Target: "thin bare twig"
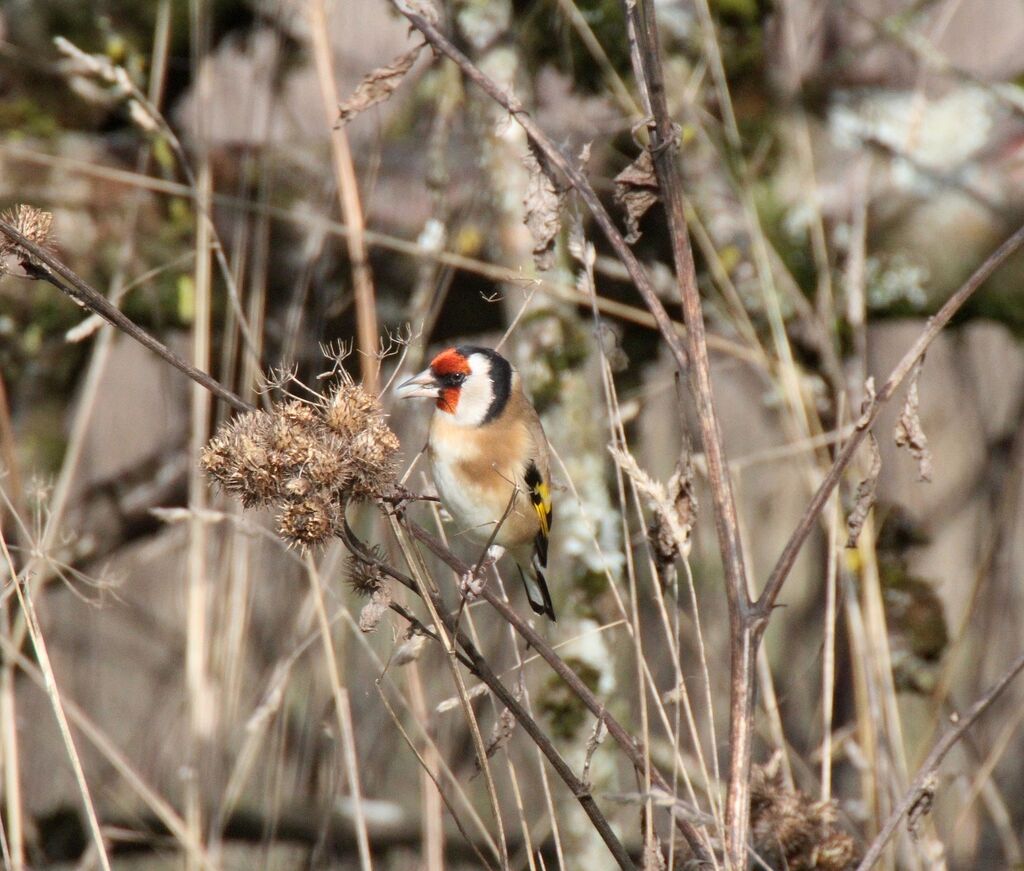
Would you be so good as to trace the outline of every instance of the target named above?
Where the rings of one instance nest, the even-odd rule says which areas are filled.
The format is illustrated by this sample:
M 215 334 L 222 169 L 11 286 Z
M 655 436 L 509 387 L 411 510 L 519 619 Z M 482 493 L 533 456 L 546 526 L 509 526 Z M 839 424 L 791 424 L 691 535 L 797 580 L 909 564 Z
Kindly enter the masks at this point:
M 468 669 L 486 685 L 515 718 L 549 761 L 556 772 L 577 799 L 621 868 L 634 869 L 634 864 L 595 802 L 588 786 L 577 777 L 536 721 L 508 688 L 501 681 L 466 633 L 456 626 L 455 617 L 447 612 L 436 593 L 431 593 L 432 603 L 440 620 L 469 660 Z M 419 595 L 419 590 L 414 580 L 371 554 L 345 520 L 339 533 L 347 547 Z M 401 518 L 401 523 L 412 536 L 422 541 L 444 561 L 461 575 L 470 571 L 470 567 L 460 560 L 430 534 L 416 525 Z M 482 596 L 490 602 L 501 600 L 485 586 Z
M 134 339 L 219 398 L 241 411 L 252 411 L 254 407 L 226 388 L 208 374 L 194 367 L 165 345 L 136 324 L 54 255 L 34 243 L 5 221 L 0 220 L 0 232 L 33 256 L 33 262 L 28 265 L 36 278 L 47 281 L 79 303 Z
M 954 725 L 936 744 L 925 760 L 913 782 L 872 843 L 856 871 L 867 871 L 878 861 L 884 848 L 894 833 L 900 821 L 916 805 L 926 798 L 927 784 L 951 748 L 964 736 L 967 731 L 1024 668 L 1024 654 L 1021 654 L 1004 673 L 965 714 L 953 720 Z
M 494 591 L 484 586 L 481 595 L 549 665 L 580 699 L 595 717 L 603 719 L 608 731 L 625 752 L 642 777 L 647 767 L 646 750 L 607 710 L 594 694 L 542 636 Z M 463 575 L 470 568 L 436 538 L 421 527 L 406 520 L 405 525 L 412 535 L 458 573 Z M 710 861 L 710 857 L 697 830 L 687 821 L 677 817 L 675 821 L 697 859 L 701 861 Z M 672 792 L 668 782 L 652 764 L 650 777 L 659 788 Z
M 754 606 L 758 618 L 766 624 L 781 589 L 793 566 L 801 548 L 814 526 L 829 497 L 876 420 L 883 404 L 891 398 L 940 332 L 946 327 L 953 317 L 1001 264 L 1024 244 L 1024 225 L 997 248 L 952 296 L 928 322 L 926 327 L 893 370 L 842 449 L 812 498 L 771 573 L 763 591 Z

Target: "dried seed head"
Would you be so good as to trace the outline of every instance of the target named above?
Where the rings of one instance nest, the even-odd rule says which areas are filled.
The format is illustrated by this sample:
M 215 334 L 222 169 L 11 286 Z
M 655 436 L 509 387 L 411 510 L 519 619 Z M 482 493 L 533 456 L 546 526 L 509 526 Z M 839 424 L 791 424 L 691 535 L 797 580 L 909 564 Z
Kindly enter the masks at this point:
M 41 247 L 46 247 L 51 240 L 50 236 L 53 222 L 53 214 L 26 204 L 20 204 L 13 209 L 6 211 L 3 215 L 3 220 L 10 224 L 30 241 Z
M 12 209 L 4 212 L 0 217 L 30 241 L 41 248 L 50 249 L 52 242 L 51 232 L 53 223 L 53 214 L 26 204 L 20 204 Z M 34 258 L 14 241 L 5 236 L 0 236 L 0 276 L 8 273 L 22 276 L 29 275 L 27 265 L 35 262 Z
M 380 568 L 373 562 L 364 560 L 353 554 L 348 558 L 348 579 L 353 591 L 360 595 L 369 596 L 386 585 L 386 578 Z M 372 557 L 384 563 L 386 556 L 383 551 L 377 544 L 371 548 Z
M 283 492 L 285 497 L 292 500 L 302 500 L 312 493 L 314 489 L 313 483 L 307 479 L 302 477 L 296 477 L 288 480 L 283 487 Z
M 859 855 L 852 838 L 846 834 L 839 831 L 831 835 L 821 844 L 817 846 L 812 857 L 813 867 L 819 871 L 843 871 L 855 867 L 859 860 Z
M 397 438 L 387 426 L 382 423 L 374 427 L 360 431 L 353 439 L 349 447 L 353 470 L 352 493 L 357 496 L 370 496 L 386 491 L 393 483 L 395 475 L 395 467 L 393 459 L 399 445 Z
M 351 437 L 383 420 L 383 414 L 378 399 L 359 385 L 343 381 L 329 402 L 325 415 L 325 421 L 330 428 L 340 435 Z
M 339 491 L 345 488 L 351 477 L 341 445 L 336 443 L 333 438 L 328 438 L 316 444 L 308 454 L 304 467 L 304 474 L 319 487 L 327 491 Z
M 287 502 L 282 505 L 282 510 L 277 519 L 279 534 L 291 544 L 307 547 L 321 544 L 334 534 L 337 518 L 335 506 L 316 495 L 294 502 Z
M 773 867 L 783 867 L 797 871 L 822 871 L 847 871 L 857 863 L 857 853 L 852 837 L 834 828 L 837 816 L 834 803 L 815 801 L 800 791 L 790 791 L 785 785 L 780 766 L 780 757 L 776 756 L 764 766 L 754 766 L 751 777 L 751 833 L 757 853 Z
M 204 471 L 228 492 L 239 497 L 246 507 L 265 504 L 274 500 L 279 495 L 281 483 L 277 466 L 272 460 L 272 452 L 267 448 L 270 417 L 262 412 L 251 412 L 226 423 L 202 451 L 200 462 Z
M 346 380 L 326 403 L 320 404 L 291 400 L 275 405 L 270 412 L 252 411 L 224 424 L 202 452 L 201 465 L 208 475 L 247 507 L 279 503 L 278 527 L 281 535 L 291 543 L 306 546 L 321 543 L 334 533 L 346 502 L 352 498 L 368 498 L 391 492 L 395 486 L 395 457 L 400 443 L 387 425 L 377 398 Z M 372 583 L 370 591 L 380 586 Z
M 316 428 L 322 424 L 316 408 L 311 404 L 297 400 L 290 400 L 275 407 L 275 410 L 281 419 L 294 427 L 300 428 Z

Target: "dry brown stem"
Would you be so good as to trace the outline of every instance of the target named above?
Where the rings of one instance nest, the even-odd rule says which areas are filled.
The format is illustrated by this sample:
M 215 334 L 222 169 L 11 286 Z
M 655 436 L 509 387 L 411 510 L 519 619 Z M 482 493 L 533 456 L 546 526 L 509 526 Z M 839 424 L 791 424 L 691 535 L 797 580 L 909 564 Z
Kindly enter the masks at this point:
M 644 82 L 652 116 L 650 150 L 669 226 L 676 277 L 687 329 L 687 348 L 690 361 L 690 384 L 695 398 L 714 511 L 716 529 L 724 572 L 730 623 L 730 757 L 726 802 L 726 854 L 729 866 L 738 869 L 746 866 L 749 796 L 758 622 L 752 613 L 735 504 L 721 430 L 715 409 L 703 314 L 685 213 L 682 181 L 677 161 L 677 134 L 667 104 L 654 5 L 650 0 L 625 4 L 635 42 L 631 40 L 631 53 L 639 80 Z

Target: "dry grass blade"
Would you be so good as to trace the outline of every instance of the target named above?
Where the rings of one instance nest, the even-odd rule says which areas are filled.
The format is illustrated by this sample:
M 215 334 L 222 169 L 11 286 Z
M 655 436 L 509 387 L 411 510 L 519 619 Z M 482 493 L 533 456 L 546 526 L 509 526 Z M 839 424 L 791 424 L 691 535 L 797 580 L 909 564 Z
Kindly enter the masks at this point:
M 185 823 L 174 808 L 134 770 L 131 763 L 102 730 L 70 699 L 64 699 L 63 704 L 68 717 L 73 724 L 105 760 L 123 779 L 131 791 L 136 794 L 181 845 L 184 850 L 192 856 L 195 863 L 206 871 L 218 871 L 218 866 L 213 862 L 200 843 L 192 839 Z M 46 693 L 47 689 L 46 679 L 36 664 L 11 645 L 7 638 L 0 636 L 0 645 L 3 649 L 4 656 L 17 663 L 18 668 L 22 671 Z
M 307 574 L 320 632 L 323 652 L 332 690 L 335 712 L 342 748 L 346 775 L 352 800 L 356 825 L 356 835 L 361 867 L 364 871 L 372 871 L 373 866 L 363 806 L 362 790 L 360 784 L 358 763 L 347 688 L 342 683 L 329 621 L 323 599 L 319 574 L 311 557 L 307 553 L 306 560 Z
M 492 871 L 494 866 L 486 859 L 476 842 L 468 833 L 450 800 L 436 776 L 418 749 L 391 705 L 378 681 L 377 689 L 383 704 L 402 738 L 415 756 L 422 770 L 432 783 L 445 806 L 451 815 L 460 833 L 473 850 L 482 868 Z
M 31 593 L 18 576 L 5 538 L 0 533 L 0 547 L 7 563 L 28 631 L 45 684 L 46 691 L 59 727 L 61 736 L 72 767 L 88 824 L 89 831 L 100 866 L 106 871 L 110 871 L 111 867 L 98 817 L 81 761 L 69 724 L 46 644 L 31 597 Z
M 375 291 L 366 243 L 364 214 L 349 141 L 344 129 L 334 124 L 339 101 L 324 0 L 310 0 L 309 7 L 310 36 L 322 98 L 326 122 L 329 128 L 334 170 L 343 221 L 350 228 L 346 239 L 356 300 L 358 346 L 363 382 L 372 393 L 378 388 L 379 360 L 377 354 L 378 328 Z
M 485 585 L 481 594 L 508 624 L 544 659 L 594 715 L 603 719 L 611 735 L 625 752 L 641 778 L 649 768 L 653 782 L 661 789 L 669 791 L 668 781 L 649 761 L 646 748 L 623 728 L 581 679 L 551 647 L 549 643 L 496 593 Z M 581 800 L 593 801 L 584 785 L 571 772 L 563 773 L 559 767 L 564 764 L 545 735 L 541 740 L 530 730 L 537 726 L 525 713 L 517 717 L 552 762 L 559 760 L 555 767 Z M 469 567 L 425 530 L 407 521 L 407 526 L 412 535 L 461 575 L 469 571 Z M 508 707 L 514 711 L 520 707 L 510 692 L 505 688 L 478 654 L 474 655 L 475 647 L 460 640 L 477 669 L 481 671 L 480 676 Z M 676 823 L 696 857 L 702 861 L 710 861 L 710 856 L 703 844 L 701 836 L 688 821 L 677 819 Z M 594 815 L 588 806 L 588 814 Z
M 455 617 L 440 614 L 443 606 L 435 590 L 417 585 L 416 581 L 383 564 L 382 568 L 390 575 L 414 591 L 421 590 L 433 617 L 442 625 L 462 649 L 457 655 L 465 658 L 470 669 L 513 715 L 547 759 L 580 804 L 621 868 L 634 868 L 633 862 L 596 804 L 590 792 L 574 773 L 536 721 L 501 681 L 471 639 L 458 628 Z M 410 564 L 419 559 L 404 544 L 403 528 L 463 576 L 471 569 L 425 530 L 405 520 L 402 524 L 392 516 L 393 527 Z M 565 670 L 565 665 L 543 640 L 531 629 L 491 590 L 485 586 L 481 595 L 495 606 L 506 620 L 522 635 L 532 637 L 547 650 Z M 364 549 L 346 524 L 343 531 L 346 544 L 352 549 L 365 553 Z M 691 833 L 700 855 L 705 855 L 696 832 Z M 590 691 L 573 676 L 597 708 L 597 703 Z M 468 692 L 462 684 L 459 693 L 460 699 L 468 698 Z M 449 636 L 444 634 L 445 649 L 450 650 Z M 620 744 L 624 734 L 620 727 Z M 627 738 L 627 745 L 636 750 Z

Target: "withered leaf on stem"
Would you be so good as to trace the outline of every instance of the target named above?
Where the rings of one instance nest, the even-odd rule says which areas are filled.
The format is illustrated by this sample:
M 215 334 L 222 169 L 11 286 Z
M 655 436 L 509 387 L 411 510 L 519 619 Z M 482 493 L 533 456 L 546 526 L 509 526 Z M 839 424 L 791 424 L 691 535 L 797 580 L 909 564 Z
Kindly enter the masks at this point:
M 383 586 L 372 594 L 370 602 L 365 605 L 361 611 L 358 623 L 360 630 L 364 633 L 370 633 L 376 630 L 383 616 L 389 608 L 392 600 L 388 586 Z
M 877 441 L 871 432 L 867 437 L 867 443 L 871 456 L 868 474 L 858 485 L 855 497 L 855 505 L 847 520 L 848 536 L 847 547 L 855 547 L 864 523 L 870 510 L 874 503 L 878 477 L 880 473 L 882 463 Z
M 374 106 L 387 100 L 401 84 L 426 44 L 421 43 L 412 49 L 396 58 L 391 64 L 375 69 L 365 76 L 348 99 L 339 103 L 339 125 L 346 124 L 359 114 Z
M 555 183 L 553 174 L 542 157 L 532 150 L 524 157 L 524 164 L 529 174 L 529 179 L 524 197 L 525 214 L 524 221 L 534 241 L 533 254 L 535 266 L 539 271 L 549 270 L 554 264 L 555 243 L 560 229 L 560 213 L 566 190 Z
M 919 480 L 928 482 L 932 481 L 933 464 L 927 438 L 921 425 L 919 413 L 919 397 L 918 384 L 924 361 L 923 356 L 917 361 L 911 374 L 909 390 L 894 431 L 895 444 L 899 447 L 907 447 L 918 464 Z
M 639 221 L 649 208 L 660 199 L 658 184 L 654 169 L 651 153 L 645 149 L 635 160 L 615 177 L 615 200 L 626 209 L 626 222 L 628 233 L 624 240 L 632 245 L 640 238 Z
M 495 752 L 508 742 L 514 730 L 516 723 L 514 716 L 508 709 L 504 708 L 493 726 L 491 735 L 487 743 L 485 750 L 487 758 L 492 758 Z M 479 759 L 476 765 L 479 771 Z

